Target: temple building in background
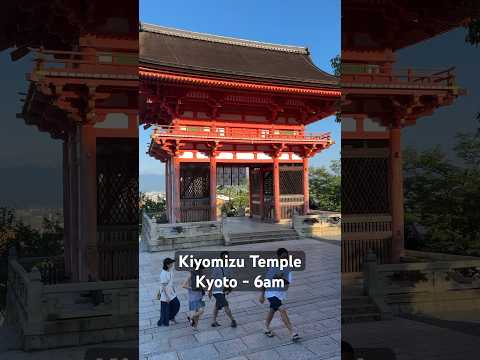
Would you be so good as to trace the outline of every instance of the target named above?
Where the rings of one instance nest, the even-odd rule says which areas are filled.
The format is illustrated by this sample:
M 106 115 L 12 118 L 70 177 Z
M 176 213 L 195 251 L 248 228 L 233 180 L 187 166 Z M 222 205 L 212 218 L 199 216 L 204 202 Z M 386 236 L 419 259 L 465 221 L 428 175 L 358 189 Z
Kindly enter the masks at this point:
M 217 220 L 216 203 L 217 185 L 239 184 L 248 174 L 250 217 L 269 222 L 278 222 L 309 212 L 308 169 L 309 158 L 333 145 L 330 134 L 308 134 L 305 126 L 333 114 L 340 94 L 337 78 L 314 66 L 307 48 L 266 43 L 185 31 L 143 23 L 140 33 L 140 122 L 146 128 L 153 126 L 148 154 L 165 164 L 167 215 L 169 223 Z

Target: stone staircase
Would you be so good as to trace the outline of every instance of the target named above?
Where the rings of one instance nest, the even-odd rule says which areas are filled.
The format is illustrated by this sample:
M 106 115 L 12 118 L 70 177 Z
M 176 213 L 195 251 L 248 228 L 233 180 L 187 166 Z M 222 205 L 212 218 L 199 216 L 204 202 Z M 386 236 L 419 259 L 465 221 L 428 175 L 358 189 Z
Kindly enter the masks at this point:
M 362 295 L 364 296 L 350 296 L 342 298 L 341 313 L 341 317 L 342 323 L 364 322 L 369 321 L 377 321 L 381 320 L 381 312 L 368 296 Z
M 364 295 L 363 288 L 363 278 L 359 276 L 350 277 L 347 273 L 342 276 L 342 290 L 341 313 L 341 319 L 342 323 L 365 322 L 382 320 L 381 311 L 368 295 Z
M 17 330 L 13 327 L 2 324 L 0 327 L 0 354 L 2 354 L 12 350 L 17 350 L 21 348 L 21 340 Z
M 294 229 L 285 229 L 283 230 L 266 231 L 258 232 L 234 233 L 228 235 L 230 245 L 236 245 L 256 243 L 292 240 L 297 240 L 301 238 Z

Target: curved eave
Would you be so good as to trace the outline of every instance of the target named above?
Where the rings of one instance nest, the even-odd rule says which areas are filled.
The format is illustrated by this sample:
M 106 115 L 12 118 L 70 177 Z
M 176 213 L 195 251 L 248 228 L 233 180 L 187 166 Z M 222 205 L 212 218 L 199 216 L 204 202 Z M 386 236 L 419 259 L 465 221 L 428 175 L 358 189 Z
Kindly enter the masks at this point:
M 150 79 L 159 80 L 172 83 L 186 84 L 200 86 L 226 88 L 244 90 L 263 91 L 267 92 L 306 95 L 321 97 L 340 98 L 341 94 L 339 87 L 334 89 L 330 88 L 306 87 L 259 83 L 234 80 L 228 80 L 188 75 L 181 75 L 162 71 L 154 70 L 144 67 L 139 67 L 139 73 L 140 79 Z

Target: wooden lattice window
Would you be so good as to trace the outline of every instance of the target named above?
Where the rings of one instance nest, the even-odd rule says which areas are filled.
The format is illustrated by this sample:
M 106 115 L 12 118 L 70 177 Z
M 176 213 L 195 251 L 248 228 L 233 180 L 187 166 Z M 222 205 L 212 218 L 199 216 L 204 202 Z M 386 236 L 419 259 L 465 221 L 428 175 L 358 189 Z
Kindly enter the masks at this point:
M 389 212 L 389 196 L 388 173 L 388 158 L 383 157 L 373 158 L 342 158 L 342 164 L 341 168 L 342 172 L 342 213 L 350 214 L 381 213 L 385 213 Z
M 269 196 L 273 196 L 273 172 L 271 171 L 269 171 L 264 173 L 264 195 Z
M 97 138 L 97 149 L 96 167 L 97 181 L 97 223 L 101 226 L 106 225 L 138 225 L 138 139 L 124 138 Z
M 280 169 L 280 195 L 299 194 L 303 194 L 303 168 L 293 167 L 288 168 Z
M 195 164 L 197 165 L 182 164 L 180 171 L 180 199 L 195 199 L 208 198 L 210 193 L 209 182 L 209 165 L 205 164 Z
M 217 167 L 217 185 L 222 186 L 238 186 L 245 185 L 247 180 L 247 176 L 246 167 L 242 166 L 237 166 L 221 165 Z

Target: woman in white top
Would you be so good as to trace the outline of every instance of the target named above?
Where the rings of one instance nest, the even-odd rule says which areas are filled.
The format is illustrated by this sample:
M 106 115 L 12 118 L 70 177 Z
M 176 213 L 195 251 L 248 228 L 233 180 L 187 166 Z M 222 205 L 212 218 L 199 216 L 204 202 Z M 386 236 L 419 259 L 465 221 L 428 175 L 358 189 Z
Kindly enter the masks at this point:
M 175 318 L 179 311 L 180 303 L 176 295 L 175 290 L 173 284 L 173 269 L 175 260 L 170 258 L 166 258 L 163 262 L 163 269 L 160 274 L 160 289 L 159 293 L 161 302 L 161 314 L 160 319 L 157 324 L 159 326 L 169 326 L 170 321 L 176 323 Z

